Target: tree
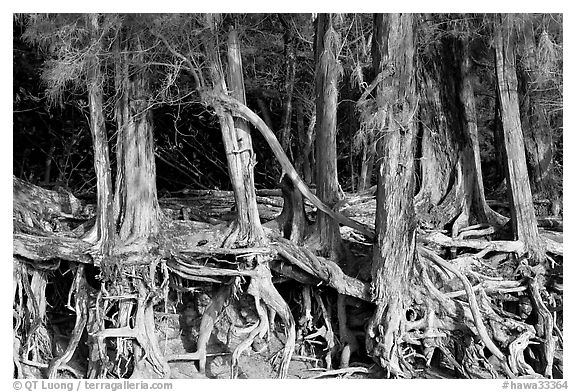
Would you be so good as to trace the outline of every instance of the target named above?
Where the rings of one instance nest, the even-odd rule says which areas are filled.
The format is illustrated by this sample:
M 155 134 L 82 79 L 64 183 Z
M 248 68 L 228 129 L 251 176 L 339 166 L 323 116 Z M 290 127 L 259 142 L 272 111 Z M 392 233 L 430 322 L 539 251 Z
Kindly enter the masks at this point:
M 520 104 L 520 109 L 526 152 L 526 156 L 532 191 L 534 195 L 541 195 L 550 199 L 550 203 L 555 203 L 559 196 L 557 189 L 554 185 L 555 167 L 555 146 L 553 125 L 558 96 L 558 45 L 555 41 L 554 32 L 556 28 L 554 18 L 547 15 L 539 16 L 530 15 L 522 20 L 520 35 L 519 61 L 517 61 L 518 89 Z
M 106 35 L 106 31 L 101 31 L 98 13 L 86 15 L 88 28 L 90 32 L 90 47 L 93 52 L 88 54 L 89 59 L 87 63 L 87 85 L 90 114 L 90 129 L 93 141 L 94 155 L 94 165 L 97 181 L 97 220 L 93 231 L 105 257 L 110 255 L 115 235 L 114 225 L 113 194 L 109 151 L 103 106 L 104 97 L 103 88 L 104 79 L 99 58 L 102 51 L 102 43 L 100 37 Z M 90 232 L 85 238 L 90 238 Z
M 513 229 L 516 237 L 524 243 L 532 258 L 537 261 L 541 261 L 544 256 L 543 245 L 539 236 L 530 186 L 525 153 L 518 99 L 515 54 L 515 44 L 509 16 L 501 15 L 496 15 L 494 19 L 494 43 L 496 74 L 505 153 L 506 157 L 506 176 Z
M 194 360 L 205 373 L 212 332 L 225 325 L 217 320 L 223 312 L 235 319 L 232 307 L 250 305 L 256 318 L 249 324 L 239 317 L 231 323 L 250 327 L 237 346 L 231 345 L 231 376 L 236 378 L 242 353 L 283 325 L 285 338 L 278 375 L 286 378 L 294 349 L 311 349 L 305 356 L 320 354 L 306 337 L 319 336 L 327 340 L 321 354 L 328 369 L 340 343 L 340 367 L 348 368 L 353 351 L 362 356 L 357 337 L 365 331 L 366 353 L 388 372 L 380 376 L 410 377 L 439 368 L 459 377 L 556 375 L 562 365 L 555 352 L 561 333 L 561 292 L 557 287 L 563 247 L 531 230 L 536 215 L 523 207 L 531 202 L 523 151 L 515 70 L 530 85 L 513 61 L 522 50 L 515 39 L 523 25 L 515 16 L 379 14 L 367 16 L 321 14 L 315 19 L 304 16 L 205 14 L 135 15 L 91 15 L 32 16 L 29 31 L 50 57 L 43 74 L 53 101 L 84 102 L 94 150 L 97 208 L 63 190 L 46 190 L 14 177 L 14 321 L 16 373 L 21 377 L 26 361 L 33 360 L 47 367 L 47 377 L 54 377 L 86 343 L 86 377 L 179 377 L 171 362 Z M 481 159 L 494 152 L 486 135 L 492 115 L 492 78 L 486 78 L 488 45 L 493 35 L 498 92 L 516 237 L 511 241 L 503 218 L 488 207 L 484 195 Z M 220 170 L 218 181 L 189 178 L 203 190 L 182 190 L 186 197 L 158 200 L 155 159 L 169 150 L 155 150 L 156 139 L 175 147 L 186 164 L 170 158 L 181 169 L 203 156 Z M 182 293 L 194 290 L 212 292 L 210 301 L 194 307 L 198 321 L 196 351 L 182 354 L 159 349 L 159 309 L 179 308 Z M 354 170 L 337 169 L 338 154 L 351 154 L 338 162 L 359 163 L 359 152 L 347 145 L 353 137 L 357 145 L 376 146 L 361 158 L 366 169 L 372 154 L 377 176 L 376 201 L 371 191 L 344 195 L 339 185 L 354 181 Z M 76 312 L 69 320 L 70 340 L 62 352 L 51 351 L 51 316 L 67 306 Z M 283 211 L 274 219 L 267 207 L 278 206 L 278 190 L 255 190 L 268 168 L 282 168 Z M 318 195 L 309 189 L 289 158 L 290 153 L 310 180 L 311 157 L 315 154 Z M 264 103 L 270 119 L 262 119 L 249 106 Z M 115 147 L 116 162 L 108 157 L 108 129 Z M 315 229 L 307 219 L 312 204 L 318 217 Z M 187 156 L 179 141 L 196 139 Z M 530 105 L 544 102 L 538 91 L 532 91 Z M 543 110 L 542 117 L 554 124 L 559 118 Z M 116 169 L 116 188 L 112 194 L 111 164 Z M 527 238 L 539 241 L 537 250 L 526 244 Z M 216 183 L 233 191 L 206 189 Z M 334 332 L 332 312 L 337 312 L 338 328 Z M 44 161 L 37 168 L 42 175 L 48 172 Z M 359 131 L 351 122 L 359 111 Z M 341 82 L 341 61 L 348 71 Z M 298 132 L 291 132 L 293 112 Z M 365 169 L 364 186 L 370 177 Z
M 339 35 L 334 27 L 334 16 L 330 14 L 319 14 L 316 23 L 315 51 L 316 75 L 315 79 L 316 93 L 316 151 L 315 155 L 316 163 L 316 173 L 317 195 L 326 205 L 333 206 L 339 199 L 339 186 L 337 168 L 336 133 L 336 115 L 338 95 L 338 79 L 341 71 L 337 59 L 340 42 Z M 340 243 L 338 224 L 323 212 L 319 212 L 316 225 L 319 237 L 320 252 L 338 258 Z
M 157 232 L 159 225 L 160 212 L 157 199 L 156 180 L 156 172 L 151 105 L 152 101 L 150 81 L 150 74 L 146 67 L 142 41 L 137 38 L 138 23 L 129 16 L 119 34 L 120 65 L 116 67 L 116 86 L 118 94 L 116 113 L 118 131 L 117 150 L 116 198 L 117 206 L 117 221 L 120 239 L 126 244 L 147 238 Z
M 280 22 L 285 30 L 284 35 L 284 45 L 285 67 L 284 84 L 283 88 L 285 96 L 283 104 L 281 124 L 280 139 L 283 148 L 288 154 L 291 150 L 291 138 L 293 103 L 293 94 L 296 72 L 296 66 L 295 39 L 293 30 L 290 21 L 288 20 L 289 16 L 279 15 Z
M 378 169 L 376 224 L 377 239 L 374 248 L 372 271 L 372 297 L 377 306 L 368 326 L 367 341 L 369 352 L 378 359 L 380 364 L 395 374 L 402 374 L 399 364 L 400 353 L 397 340 L 403 324 L 410 281 L 414 269 L 416 225 L 413 201 L 414 189 L 414 162 L 416 126 L 413 115 L 417 108 L 415 69 L 415 17 L 410 14 L 375 14 L 374 19 L 374 38 L 378 44 L 379 72 L 387 75 L 378 86 L 377 97 L 377 113 L 380 125 L 377 159 Z M 380 326 L 384 329 L 381 335 Z

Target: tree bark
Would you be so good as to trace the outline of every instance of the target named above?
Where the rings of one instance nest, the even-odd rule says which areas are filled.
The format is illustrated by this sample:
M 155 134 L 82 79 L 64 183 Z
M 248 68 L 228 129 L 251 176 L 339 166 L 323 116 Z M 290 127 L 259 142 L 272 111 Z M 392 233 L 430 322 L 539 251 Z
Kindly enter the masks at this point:
M 260 111 L 263 119 L 267 126 L 271 129 L 273 129 L 273 123 L 271 118 L 270 111 L 263 98 L 258 97 L 257 100 L 257 104 Z
M 505 16 L 500 14 L 495 16 L 494 31 L 494 41 L 496 74 L 504 143 L 506 159 L 506 176 L 513 228 L 516 238 L 525 243 L 529 254 L 534 261 L 541 261 L 544 257 L 543 245 L 537 229 L 537 224 L 530 187 L 522 132 L 517 89 L 518 84 L 516 74 L 514 45 L 512 29 Z
M 385 367 L 395 374 L 401 374 L 398 345 L 409 292 L 409 279 L 413 272 L 416 247 L 415 243 L 416 227 L 413 199 L 414 189 L 414 175 L 415 129 L 414 113 L 417 108 L 415 68 L 415 40 L 413 14 L 375 14 L 374 19 L 374 39 L 378 42 L 379 72 L 392 65 L 395 72 L 392 76 L 382 80 L 377 91 L 378 114 L 381 119 L 377 154 L 378 170 L 376 222 L 377 241 L 374 246 L 372 273 L 372 296 L 377 305 L 377 309 L 368 326 L 367 342 L 368 350 Z M 383 335 L 379 332 L 383 328 Z
M 222 113 L 218 116 L 224 124 L 222 128 L 223 139 L 227 154 L 229 167 L 229 171 L 234 191 L 237 209 L 237 223 L 239 227 L 239 240 L 248 245 L 260 244 L 264 237 L 257 208 L 254 180 L 254 173 L 255 157 L 248 123 L 242 118 L 233 119 L 229 113 Z M 242 66 L 242 62 L 237 30 L 230 30 L 228 37 L 228 76 L 230 95 L 242 103 L 246 103 Z M 226 87 L 222 76 L 221 80 L 224 92 Z
M 304 169 L 307 165 L 308 169 L 310 167 L 309 158 L 305 153 L 305 149 L 306 131 L 304 124 L 304 112 L 302 103 L 300 101 L 296 101 L 295 104 L 297 132 L 297 137 L 296 141 L 297 145 L 297 154 L 294 160 L 295 167 L 298 173 L 304 178 Z
M 449 191 L 449 183 L 457 157 L 454 147 L 454 136 L 452 131 L 453 123 L 451 116 L 451 110 L 454 104 L 453 94 L 446 94 L 447 85 L 444 58 L 441 50 L 434 51 L 434 57 L 420 66 L 418 70 L 420 85 L 420 104 L 418 109 L 421 121 L 420 137 L 418 141 L 420 145 L 418 158 L 420 178 L 418 192 L 415 198 L 415 207 L 419 216 L 424 217 L 431 208 L 439 204 Z M 447 80 L 452 80 L 452 76 Z
M 310 118 L 308 126 L 306 130 L 305 137 L 303 140 L 303 149 L 304 163 L 302 172 L 304 181 L 308 184 L 312 184 L 315 180 L 315 176 L 316 158 L 314 152 L 315 134 L 314 130 L 316 125 L 316 108 L 314 104 L 313 112 Z
M 122 54 L 121 62 L 117 69 L 120 73 L 117 78 L 120 96 L 117 105 L 117 121 L 118 125 L 117 156 L 118 160 L 116 197 L 118 198 L 116 209 L 120 240 L 127 243 L 141 239 L 146 239 L 157 232 L 159 224 L 160 212 L 157 197 L 153 131 L 149 98 L 149 75 L 143 70 L 130 68 L 130 63 L 142 63 L 140 44 L 132 44 L 135 54 Z M 126 45 L 125 51 L 129 49 L 132 45 Z
M 279 18 L 285 30 L 284 35 L 284 45 L 285 67 L 284 83 L 283 90 L 284 90 L 282 116 L 280 135 L 280 140 L 282 147 L 288 156 L 292 157 L 291 146 L 291 123 L 293 107 L 293 103 L 292 102 L 296 71 L 295 61 L 296 61 L 294 34 L 290 24 L 284 19 L 289 16 L 280 15 Z
M 366 190 L 371 187 L 372 181 L 372 176 L 374 168 L 374 159 L 375 153 L 372 148 L 374 141 L 370 134 L 365 147 L 362 152 L 361 164 L 360 173 L 358 181 L 358 192 Z
M 339 199 L 339 186 L 337 172 L 336 127 L 336 114 L 337 110 L 339 66 L 337 56 L 339 36 L 334 28 L 331 14 L 319 14 L 317 19 L 315 56 L 316 64 L 315 86 L 316 90 L 316 111 L 317 115 L 316 128 L 316 173 L 317 195 L 327 206 L 333 206 Z M 320 243 L 320 253 L 324 255 L 337 255 L 340 244 L 340 237 L 338 225 L 327 215 L 319 211 L 316 224 Z
M 461 128 L 459 166 L 461 171 L 463 186 L 462 212 L 454 224 L 452 232 L 454 237 L 458 235 L 460 229 L 470 224 L 470 216 L 473 212 L 479 221 L 490 223 L 498 227 L 503 226 L 508 219 L 495 212 L 487 205 L 485 197 L 481 166 L 474 92 L 470 77 L 471 69 L 471 63 L 468 44 L 463 38 L 453 42 L 453 50 L 454 58 L 457 63 L 457 79 Z
M 537 76 L 536 47 L 532 20 L 528 20 L 524 28 L 524 60 L 519 66 L 519 92 L 521 97 L 520 104 L 520 110 L 526 150 L 526 155 L 529 175 L 533 193 L 553 199 L 557 197 L 553 184 L 554 184 L 552 173 L 553 167 L 554 147 L 551 127 L 542 104 L 538 101 L 542 98 L 542 93 L 538 92 Z
M 90 115 L 90 124 L 94 153 L 94 165 L 97 182 L 97 198 L 96 223 L 91 236 L 90 232 L 85 238 L 98 243 L 104 256 L 110 255 L 115 233 L 114 226 L 114 206 L 108 142 L 103 106 L 103 78 L 98 53 L 101 49 L 100 35 L 101 33 L 97 14 L 88 14 L 88 23 L 91 35 L 92 48 L 94 52 L 89 55 L 87 74 L 87 84 Z

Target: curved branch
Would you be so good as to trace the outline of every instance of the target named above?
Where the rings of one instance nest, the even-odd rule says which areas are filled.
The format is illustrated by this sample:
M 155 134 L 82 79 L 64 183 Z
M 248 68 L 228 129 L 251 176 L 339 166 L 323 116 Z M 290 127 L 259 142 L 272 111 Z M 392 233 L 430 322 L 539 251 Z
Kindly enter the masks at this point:
M 220 93 L 208 92 L 204 92 L 206 101 L 210 102 L 215 100 L 229 110 L 251 122 L 265 138 L 274 154 L 278 160 L 282 168 L 292 181 L 298 190 L 313 204 L 321 211 L 328 215 L 337 222 L 345 226 L 353 228 L 372 240 L 375 238 L 375 232 L 370 228 L 331 209 L 312 193 L 300 177 L 281 146 L 277 138 L 263 120 L 247 107 L 232 97 Z

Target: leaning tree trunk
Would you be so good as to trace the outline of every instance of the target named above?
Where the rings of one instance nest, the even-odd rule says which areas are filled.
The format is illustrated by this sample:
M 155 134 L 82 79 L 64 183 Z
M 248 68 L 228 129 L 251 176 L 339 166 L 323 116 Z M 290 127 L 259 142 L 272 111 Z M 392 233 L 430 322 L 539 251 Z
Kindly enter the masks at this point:
M 378 106 L 376 115 L 380 118 L 380 128 L 378 148 L 378 172 L 376 226 L 377 238 L 374 248 L 372 271 L 372 296 L 377 308 L 367 328 L 367 347 L 369 352 L 379 363 L 393 374 L 402 374 L 399 361 L 402 354 L 399 345 L 406 314 L 406 303 L 410 295 L 409 280 L 414 267 L 416 226 L 413 201 L 414 187 L 414 147 L 416 128 L 413 114 L 416 110 L 415 41 L 413 14 L 376 14 L 374 18 L 375 39 L 378 43 L 380 62 L 379 71 L 392 66 L 395 72 L 391 77 L 384 78 L 378 87 L 377 98 Z
M 96 223 L 93 229 L 87 233 L 85 240 L 90 240 L 97 243 L 103 256 L 110 254 L 115 232 L 114 225 L 113 195 L 108 143 L 103 106 L 103 77 L 98 52 L 101 47 L 98 18 L 98 14 L 89 14 L 88 24 L 91 32 L 92 48 L 95 53 L 89 55 L 87 71 L 87 85 L 90 114 L 90 124 L 94 153 L 94 165 L 97 182 L 97 200 Z
M 494 31 L 495 65 L 503 135 L 506 160 L 506 176 L 512 221 L 515 236 L 524 243 L 528 252 L 533 260 L 540 261 L 544 259 L 544 252 L 542 242 L 539 236 L 529 181 L 520 116 L 517 88 L 518 84 L 516 75 L 515 56 L 512 28 L 508 24 L 504 15 L 495 15 Z
M 339 199 L 339 186 L 337 172 L 336 132 L 339 66 L 337 58 L 340 38 L 334 28 L 331 14 L 319 14 L 317 19 L 315 48 L 316 70 L 315 82 L 316 94 L 316 173 L 317 197 L 329 206 L 333 206 Z M 338 259 L 340 237 L 338 224 L 327 215 L 319 211 L 317 219 L 317 230 L 319 237 L 320 253 Z

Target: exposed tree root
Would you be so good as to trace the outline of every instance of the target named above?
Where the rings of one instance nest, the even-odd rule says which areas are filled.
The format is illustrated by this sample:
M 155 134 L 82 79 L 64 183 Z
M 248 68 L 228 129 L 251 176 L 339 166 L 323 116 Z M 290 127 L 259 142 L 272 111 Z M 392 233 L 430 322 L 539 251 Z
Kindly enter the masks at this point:
M 332 369 L 332 357 L 334 353 L 336 347 L 334 334 L 331 321 L 331 317 L 330 308 L 325 305 L 319 293 L 314 291 L 314 296 L 319 307 L 320 308 L 325 327 L 324 331 L 319 330 L 314 334 L 308 336 L 305 338 L 310 338 L 319 335 L 323 337 L 326 341 L 327 345 L 326 350 L 325 360 L 327 369 Z
M 436 231 L 418 233 L 421 272 L 414 277 L 414 290 L 408 297 L 379 306 L 376 315 L 389 332 L 377 331 L 380 363 L 398 377 L 410 377 L 421 364 L 415 358 L 423 358 L 427 366 L 435 366 L 433 359 L 438 352 L 446 364 L 464 377 L 487 376 L 530 377 L 551 376 L 559 329 L 548 306 L 557 307 L 545 289 L 555 286 L 539 277 L 517 278 L 518 274 L 525 266 L 509 255 L 525 256 L 525 245 L 519 241 L 490 241 L 483 238 L 495 233 L 495 226 L 481 225 L 469 226 L 469 220 L 464 215 L 451 237 Z M 22 363 L 33 362 L 41 369 L 48 369 L 48 377 L 55 377 L 60 369 L 65 369 L 77 346 L 83 329 L 87 328 L 89 353 L 87 377 L 103 377 L 108 370 L 106 338 L 134 339 L 133 352 L 136 368 L 147 360 L 156 372 L 168 376 L 170 372 L 167 361 L 199 361 L 200 370 L 205 373 L 207 344 L 218 317 L 233 291 L 233 285 L 223 285 L 203 314 L 196 353 L 163 357 L 156 342 L 153 303 L 160 297 L 152 273 L 142 273 L 142 254 L 124 249 L 114 256 L 139 278 L 130 280 L 133 292 L 107 292 L 104 284 L 95 308 L 90 308 L 84 278 L 78 277 L 83 265 L 78 268 L 74 283 L 76 319 L 74 329 L 66 350 L 48 366 L 41 347 L 45 338 L 40 330 L 45 312 L 45 270 L 57 269 L 61 259 L 87 264 L 94 263 L 93 250 L 87 242 L 29 227 L 27 233 L 14 233 L 14 253 L 25 259 L 15 259 L 13 296 L 15 300 L 14 315 L 15 347 L 19 347 L 14 358 L 17 373 L 22 375 Z M 324 325 L 312 334 L 313 306 L 310 291 L 304 298 L 304 311 L 299 323 L 300 335 L 321 336 L 327 341 L 326 364 L 330 367 L 336 339 L 344 345 L 339 366 L 346 368 L 357 345 L 356 336 L 346 326 L 345 295 L 371 302 L 368 283 L 344 273 L 340 266 L 269 230 L 270 245 L 241 248 L 220 247 L 223 226 L 185 222 L 180 225 L 187 234 L 149 244 L 147 252 L 159 256 L 150 268 L 155 269 L 159 258 L 165 259 L 170 272 L 190 280 L 222 283 L 233 277 L 250 278 L 248 293 L 254 297 L 258 320 L 249 335 L 233 353 L 232 374 L 237 374 L 238 359 L 257 336 L 263 337 L 272 330 L 274 313 L 279 315 L 288 333 L 278 375 L 286 378 L 296 339 L 295 323 L 288 305 L 272 284 L 271 268 L 280 274 L 307 284 L 323 284 L 339 292 L 337 306 L 340 329 L 336 338 L 331 326 L 331 308 L 316 291 L 314 296 Z M 525 290 L 530 298 L 536 319 L 534 327 L 524 318 L 515 316 L 512 305 Z M 136 308 L 124 310 L 125 322 L 115 324 L 116 328 L 104 329 L 104 321 L 122 300 Z M 549 238 L 548 250 L 554 263 L 559 262 L 563 245 Z M 452 261 L 441 257 L 448 248 L 454 249 L 455 257 Z M 107 281 L 115 282 L 115 273 L 102 269 Z M 484 347 L 493 355 L 484 358 Z M 477 254 L 461 254 L 475 248 Z M 536 272 L 546 267 L 542 265 L 531 269 Z M 237 230 L 231 226 L 229 234 Z
M 100 353 L 105 352 L 105 338 L 134 338 L 146 354 L 147 359 L 158 374 L 168 377 L 170 373 L 170 369 L 167 362 L 161 354 L 156 340 L 154 319 L 153 314 L 153 298 L 156 294 L 147 290 L 143 282 L 138 282 L 138 299 L 135 316 L 134 327 L 126 327 L 112 328 L 101 330 L 97 335 L 97 339 Z
M 287 240 L 280 238 L 276 238 L 274 244 L 279 254 L 287 260 L 300 268 L 306 272 L 321 279 L 328 285 L 335 288 L 339 293 L 344 294 L 369 301 L 369 285 L 359 280 L 346 275 L 336 263 L 330 260 L 314 255 L 311 251 L 304 247 L 299 247 Z
M 343 376 L 345 377 L 355 373 L 370 373 L 374 371 L 370 369 L 363 367 L 355 366 L 357 367 L 345 367 L 338 369 L 325 371 L 315 376 L 309 377 L 309 379 L 316 379 L 325 377 L 336 376 Z
M 520 334 L 514 341 L 510 343 L 508 348 L 510 353 L 509 356 L 509 363 L 511 371 L 515 374 L 534 376 L 537 375 L 530 365 L 527 364 L 524 358 L 524 353 L 530 343 L 530 339 L 534 337 L 534 332 L 528 330 Z
M 47 233 L 42 237 L 20 233 L 14 233 L 13 238 L 14 250 L 14 254 L 34 261 L 44 261 L 56 259 L 61 259 L 74 262 L 88 263 L 91 264 L 93 260 L 89 253 L 89 249 L 91 248 L 91 244 L 87 242 L 73 238 L 54 235 Z
M 475 322 L 478 333 L 480 337 L 488 349 L 501 361 L 505 361 L 505 356 L 493 342 L 488 334 L 481 315 L 472 286 L 469 281 L 461 272 L 456 269 L 449 263 L 434 253 L 422 247 L 419 248 L 419 253 L 441 267 L 449 271 L 458 277 L 461 281 L 468 296 L 470 308 Z
M 196 352 L 178 355 L 172 355 L 167 357 L 167 361 L 199 361 L 199 371 L 204 375 L 206 367 L 207 345 L 214 327 L 219 315 L 234 289 L 233 286 L 235 283 L 222 286 L 214 296 L 202 315 Z
M 70 340 L 63 354 L 51 361 L 47 373 L 47 378 L 56 378 L 58 370 L 62 365 L 66 365 L 72 357 L 78 345 L 87 322 L 88 310 L 88 296 L 87 285 L 84 274 L 84 266 L 80 263 L 77 268 L 74 281 L 70 291 L 75 293 L 75 304 L 74 309 L 76 313 L 76 321 L 71 334 Z
M 538 276 L 529 279 L 529 283 L 528 285 L 531 297 L 538 319 L 536 326 L 536 332 L 539 337 L 543 339 L 544 365 L 544 376 L 551 378 L 552 376 L 552 369 L 554 354 L 556 347 L 556 339 L 553 335 L 553 331 L 554 327 L 553 318 L 550 312 L 543 302 L 540 292 L 540 286 Z
M 337 310 L 339 330 L 339 337 L 341 342 L 342 350 L 340 360 L 340 368 L 347 368 L 350 363 L 350 356 L 359 350 L 359 345 L 355 335 L 350 330 L 347 325 L 346 300 L 346 296 L 338 293 L 337 304 Z
M 238 345 L 232 354 L 231 367 L 231 378 L 237 378 L 238 374 L 238 361 L 243 352 L 251 346 L 257 336 L 262 339 L 269 331 L 269 321 L 267 312 L 265 306 L 263 307 L 262 301 L 258 296 L 258 291 L 254 290 L 255 307 L 259 318 L 258 322 L 250 332 L 247 338 Z M 252 291 L 249 287 L 248 292 Z
M 368 350 L 374 358 L 388 373 L 398 377 L 406 378 L 411 376 L 403 371 L 400 366 L 401 357 L 400 346 L 405 329 L 404 316 L 406 313 L 403 302 L 398 296 L 389 298 L 385 301 L 379 302 L 367 328 Z M 381 326 L 386 326 L 385 329 Z
M 257 260 L 257 264 L 255 268 L 256 275 L 252 278 L 247 292 L 257 298 L 261 298 L 264 303 L 270 308 L 276 311 L 284 323 L 286 331 L 286 341 L 281 362 L 278 372 L 278 378 L 286 378 L 288 373 L 288 369 L 292 355 L 294 351 L 296 334 L 295 327 L 295 322 L 289 307 L 285 301 L 275 288 L 272 282 L 272 277 L 267 259 Z

